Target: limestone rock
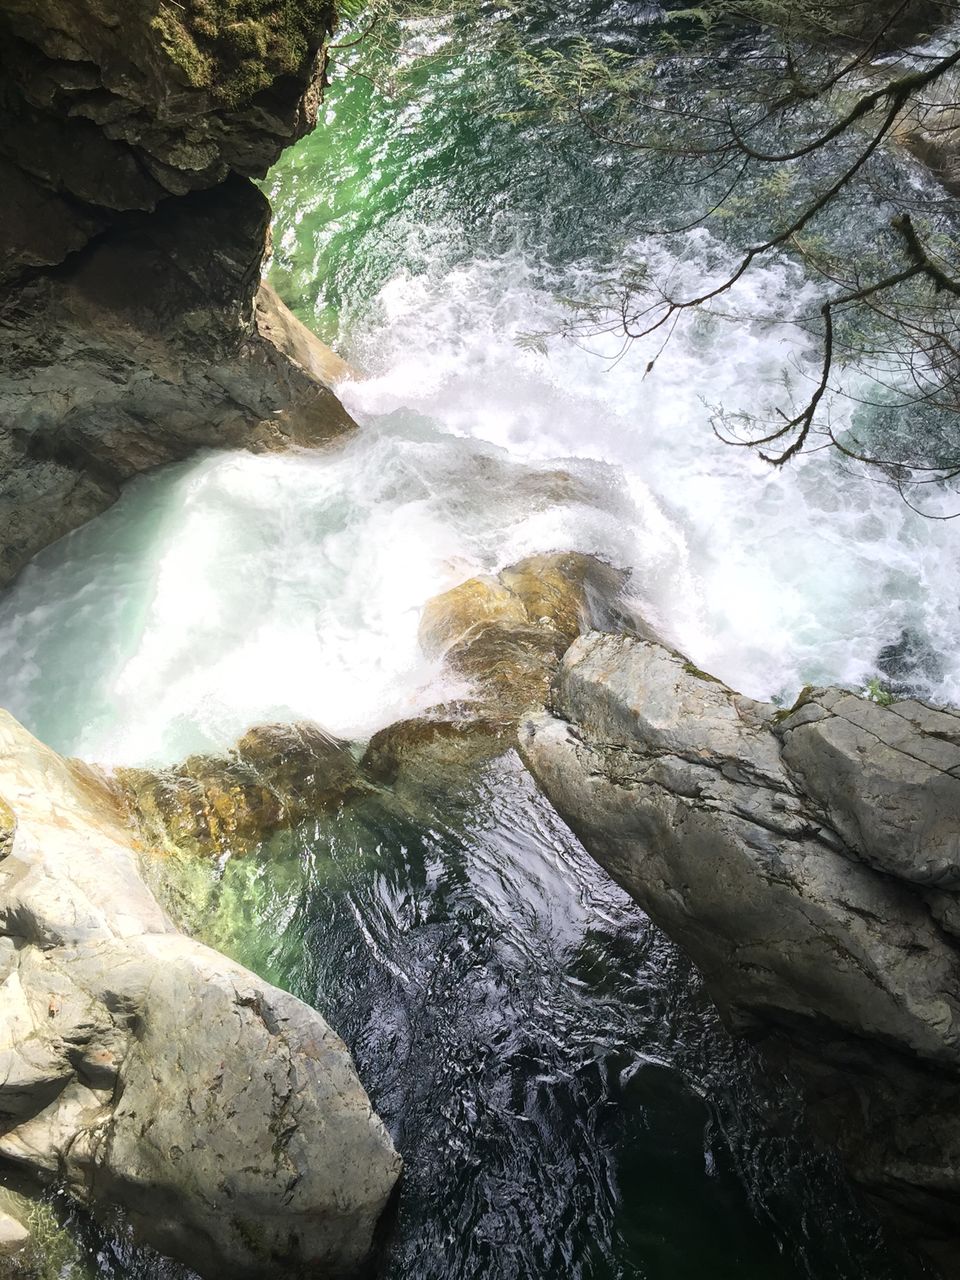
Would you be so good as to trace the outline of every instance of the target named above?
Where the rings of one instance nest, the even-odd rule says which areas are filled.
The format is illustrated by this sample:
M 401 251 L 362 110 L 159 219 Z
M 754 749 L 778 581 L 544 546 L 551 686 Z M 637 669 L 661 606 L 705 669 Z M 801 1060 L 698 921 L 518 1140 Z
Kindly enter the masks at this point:
M 141 1238 L 207 1275 L 358 1274 L 369 1261 L 375 1230 L 400 1172 L 400 1161 L 357 1078 L 347 1049 L 318 1013 L 176 930 L 142 879 L 129 825 L 110 782 L 96 770 L 63 760 L 34 740 L 7 713 L 0 713 L 0 793 L 17 820 L 12 845 L 0 863 L 0 1156 L 26 1170 L 63 1183 L 77 1199 L 103 1211 L 119 1205 Z M 277 745 L 254 741 L 266 760 Z
M 735 1030 L 764 1039 L 769 1051 L 802 1079 L 822 1129 L 841 1151 L 853 1176 L 928 1248 L 951 1277 L 960 1274 L 960 955 L 957 942 L 956 842 L 960 824 L 960 798 L 956 790 L 959 716 L 910 701 L 885 708 L 837 689 L 809 692 L 789 715 L 742 697 L 651 638 L 593 633 L 576 640 L 561 664 L 551 710 L 526 717 L 519 728 L 520 753 L 544 792 L 591 852 L 698 964 L 719 1007 Z

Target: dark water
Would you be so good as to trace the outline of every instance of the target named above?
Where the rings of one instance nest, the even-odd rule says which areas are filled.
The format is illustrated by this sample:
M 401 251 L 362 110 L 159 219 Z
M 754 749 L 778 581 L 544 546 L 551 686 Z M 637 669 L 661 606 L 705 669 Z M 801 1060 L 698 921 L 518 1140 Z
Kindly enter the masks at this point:
M 902 1260 L 888 1257 L 876 1225 L 860 1213 L 829 1159 L 815 1155 L 799 1129 L 799 1108 L 786 1083 L 764 1081 L 751 1051 L 728 1040 L 690 964 L 585 854 L 513 757 L 509 756 L 457 790 L 405 801 L 388 794 L 349 810 L 337 820 L 281 839 L 262 858 L 230 861 L 220 876 L 187 864 L 172 889 L 174 905 L 206 939 L 321 1009 L 350 1045 L 363 1081 L 407 1162 L 399 1214 L 384 1275 L 391 1280 L 626 1280 L 801 1280 L 898 1280 L 910 1272 Z

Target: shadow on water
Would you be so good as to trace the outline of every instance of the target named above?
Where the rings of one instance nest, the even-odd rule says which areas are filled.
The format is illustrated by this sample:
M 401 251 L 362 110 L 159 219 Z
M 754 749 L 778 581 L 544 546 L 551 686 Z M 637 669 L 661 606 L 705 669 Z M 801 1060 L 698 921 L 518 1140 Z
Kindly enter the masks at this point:
M 320 1009 L 349 1044 L 371 1097 L 403 1154 L 407 1167 L 383 1280 L 628 1280 L 801 1280 L 903 1280 L 911 1272 L 856 1203 L 829 1159 L 815 1153 L 803 1137 L 799 1104 L 787 1085 L 764 1080 L 752 1050 L 729 1041 L 692 967 L 590 858 L 539 795 L 517 760 L 509 756 L 479 775 L 457 795 L 410 803 L 386 794 L 366 800 L 331 822 L 280 838 L 258 858 L 232 860 L 221 870 L 185 862 L 165 884 L 166 896 L 192 930 Z

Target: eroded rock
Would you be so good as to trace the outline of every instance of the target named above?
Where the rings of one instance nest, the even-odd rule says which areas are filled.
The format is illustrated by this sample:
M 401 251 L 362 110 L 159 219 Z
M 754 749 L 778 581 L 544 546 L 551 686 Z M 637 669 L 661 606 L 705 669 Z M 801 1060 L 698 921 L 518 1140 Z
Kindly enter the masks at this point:
M 0 279 L 4 354 L 0 370 L 0 586 L 9 581 L 36 551 L 109 506 L 129 477 L 204 447 L 274 448 L 323 442 L 353 425 L 328 386 L 343 368 L 260 282 L 270 205 L 248 177 L 265 173 L 283 149 L 314 125 L 323 75 L 321 45 L 334 20 L 327 0 L 267 6 L 248 0 L 191 0 L 190 5 L 93 0 L 5 0 L 0 12 Z
M 792 714 L 741 697 L 654 639 L 594 633 L 576 640 L 561 664 L 551 711 L 526 717 L 520 728 L 520 753 L 547 796 L 592 853 L 696 962 L 727 1021 L 738 1031 L 763 1038 L 770 1053 L 802 1078 L 821 1126 L 842 1152 L 852 1175 L 922 1243 L 950 1276 L 958 1275 L 960 1236 L 960 949 L 946 922 L 956 922 L 956 844 L 960 818 L 956 772 L 960 767 L 960 717 L 911 701 L 884 707 L 836 689 L 808 692 Z
M 0 793 L 17 826 L 0 869 L 0 1156 L 33 1173 L 64 1184 L 77 1199 L 103 1211 L 119 1206 L 140 1238 L 207 1275 L 358 1274 L 369 1261 L 375 1230 L 400 1172 L 399 1158 L 359 1082 L 347 1049 L 317 1012 L 176 930 L 141 877 L 129 827 L 113 785 L 96 770 L 62 759 L 36 741 L 6 713 L 0 713 Z M 252 746 L 266 762 L 274 759 L 278 743 L 258 738 Z

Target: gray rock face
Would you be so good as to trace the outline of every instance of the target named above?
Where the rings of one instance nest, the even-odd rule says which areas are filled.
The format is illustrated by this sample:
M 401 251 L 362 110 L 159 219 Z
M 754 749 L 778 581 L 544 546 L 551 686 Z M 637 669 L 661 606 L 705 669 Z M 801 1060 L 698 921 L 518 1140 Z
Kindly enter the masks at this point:
M 960 716 L 910 701 L 885 708 L 835 689 L 813 692 L 789 715 L 739 696 L 654 640 L 593 633 L 573 643 L 563 662 L 551 712 L 528 716 L 520 726 L 520 751 L 540 786 L 588 849 L 698 964 L 715 999 L 735 1031 L 764 1038 L 770 1052 L 802 1077 L 822 1127 L 839 1146 L 853 1176 L 922 1242 L 950 1276 L 960 1272 L 960 954 L 947 924 L 957 921 L 957 840 L 960 829 Z
M 205 446 L 265 449 L 321 442 L 353 425 L 327 385 L 337 371 L 325 350 L 260 283 L 270 206 L 248 176 L 264 173 L 282 149 L 314 125 L 323 69 L 319 47 L 334 19 L 327 0 L 264 7 L 257 3 L 172 5 L 108 0 L 3 0 L 0 9 L 0 323 L 0 587 L 11 579 L 37 550 L 110 505 L 126 478 Z
M 6 836 L 0 872 L 0 1156 L 44 1177 L 63 1182 L 78 1199 L 102 1211 L 120 1207 L 141 1238 L 208 1275 L 271 1276 L 314 1270 L 334 1277 L 356 1275 L 369 1260 L 375 1229 L 400 1173 L 400 1160 L 360 1084 L 345 1045 L 316 1012 L 176 930 L 140 877 L 132 836 L 103 778 L 88 767 L 63 760 L 34 740 L 7 713 L 0 713 L 0 821 Z

